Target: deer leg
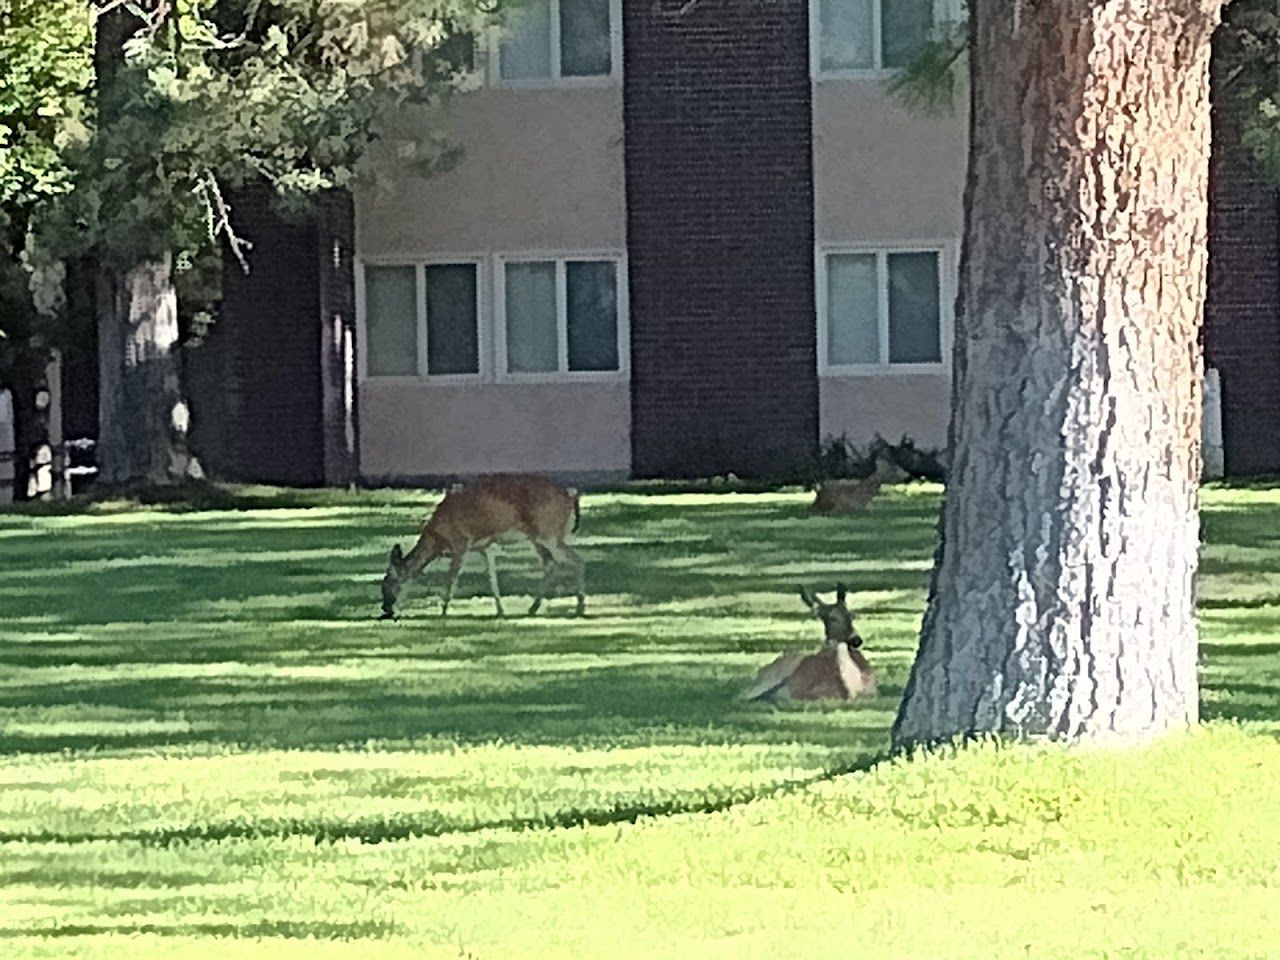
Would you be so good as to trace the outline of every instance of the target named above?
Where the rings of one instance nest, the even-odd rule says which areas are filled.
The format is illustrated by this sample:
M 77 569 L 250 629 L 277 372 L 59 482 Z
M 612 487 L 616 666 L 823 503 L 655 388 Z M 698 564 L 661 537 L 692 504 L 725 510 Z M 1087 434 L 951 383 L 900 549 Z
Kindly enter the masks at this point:
M 447 584 L 441 612 L 442 617 L 446 616 L 448 607 L 452 599 L 465 554 L 461 552 L 451 557 L 447 578 Z
M 487 549 L 481 551 L 489 578 L 492 593 L 495 603 L 497 615 L 500 619 L 505 616 L 502 605 L 495 562 L 491 556 L 489 550 Z
M 577 589 L 576 596 L 577 603 L 576 610 L 576 616 L 581 617 L 585 614 L 585 565 L 579 554 L 566 543 L 560 542 L 558 547 L 562 554 L 563 560 L 574 572 Z
M 530 616 L 536 615 L 542 604 L 547 597 L 552 581 L 555 561 L 552 553 L 540 543 L 534 542 L 533 545 L 543 565 L 543 578 L 539 588 L 539 594 L 534 600 L 528 612 Z

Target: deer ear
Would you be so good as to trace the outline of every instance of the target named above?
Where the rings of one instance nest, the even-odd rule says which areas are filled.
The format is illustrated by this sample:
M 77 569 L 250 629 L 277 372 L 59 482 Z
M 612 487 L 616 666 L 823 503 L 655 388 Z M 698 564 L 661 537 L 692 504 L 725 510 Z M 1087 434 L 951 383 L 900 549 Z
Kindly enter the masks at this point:
M 837 583 L 837 603 L 844 604 L 846 599 L 847 591 L 846 585 L 843 583 Z
M 802 599 L 807 606 L 812 610 L 817 608 L 818 604 L 817 600 L 807 588 L 802 586 L 799 591 Z

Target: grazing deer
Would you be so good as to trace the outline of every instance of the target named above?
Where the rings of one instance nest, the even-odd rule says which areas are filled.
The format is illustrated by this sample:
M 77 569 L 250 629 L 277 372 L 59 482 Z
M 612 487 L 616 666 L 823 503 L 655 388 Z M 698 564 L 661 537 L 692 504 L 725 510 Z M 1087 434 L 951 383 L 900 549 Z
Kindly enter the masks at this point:
M 805 588 L 800 591 L 813 616 L 824 623 L 826 648 L 816 654 L 784 654 L 760 670 L 754 683 L 742 696 L 746 700 L 765 699 L 788 700 L 847 699 L 876 696 L 875 674 L 870 664 L 857 649 L 862 643 L 846 604 L 846 586 L 838 583 L 836 603 L 824 604 Z
M 885 483 L 898 481 L 906 476 L 905 471 L 881 454 L 877 456 L 873 472 L 868 477 L 852 479 L 838 479 L 825 482 L 818 487 L 810 512 L 828 514 L 852 514 L 867 507 L 875 497 Z
M 583 559 L 565 542 L 568 534 L 577 529 L 580 518 L 579 494 L 540 477 L 527 475 L 497 475 L 463 486 L 452 487 L 427 521 L 415 546 L 405 555 L 398 544 L 392 548 L 382 586 L 382 619 L 391 619 L 402 587 L 440 556 L 450 558 L 446 589 L 441 614 L 446 615 L 466 553 L 476 551 L 484 558 L 498 617 L 504 616 L 495 564 L 489 549 L 496 542 L 524 537 L 530 541 L 542 562 L 544 575 L 540 590 L 528 613 L 536 615 L 552 583 L 554 566 L 561 564 L 571 568 L 576 577 L 577 616 L 583 615 L 585 603 Z

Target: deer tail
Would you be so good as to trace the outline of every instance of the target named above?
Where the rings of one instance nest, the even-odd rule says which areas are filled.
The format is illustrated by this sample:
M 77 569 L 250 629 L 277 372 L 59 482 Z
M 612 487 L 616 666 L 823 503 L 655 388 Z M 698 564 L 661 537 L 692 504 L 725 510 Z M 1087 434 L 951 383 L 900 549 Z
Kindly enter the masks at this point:
M 570 532 L 576 532 L 580 525 L 581 514 L 580 503 L 580 495 L 578 491 L 570 488 L 569 493 L 573 503 L 574 521 Z

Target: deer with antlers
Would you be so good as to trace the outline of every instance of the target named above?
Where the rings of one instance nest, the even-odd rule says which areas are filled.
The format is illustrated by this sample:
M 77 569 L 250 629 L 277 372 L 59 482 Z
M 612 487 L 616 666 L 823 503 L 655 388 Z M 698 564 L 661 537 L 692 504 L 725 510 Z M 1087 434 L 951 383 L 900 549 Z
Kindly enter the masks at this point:
M 403 585 L 419 576 L 437 558 L 448 557 L 449 565 L 441 615 L 446 615 L 466 553 L 475 551 L 484 558 L 498 617 L 504 616 L 495 563 L 490 549 L 495 543 L 527 538 L 542 561 L 544 574 L 540 590 L 528 612 L 535 615 L 548 595 L 557 567 L 570 569 L 576 579 L 577 616 L 583 616 L 585 605 L 584 563 L 565 538 L 577 528 L 581 516 L 578 492 L 533 475 L 498 475 L 451 489 L 424 525 L 417 543 L 405 554 L 397 543 L 391 550 L 382 585 L 382 619 L 391 619 Z
M 784 654 L 760 670 L 754 683 L 742 694 L 746 700 L 769 699 L 782 700 L 853 699 L 876 696 L 876 682 L 874 670 L 859 650 L 862 640 L 853 623 L 853 617 L 846 604 L 847 589 L 842 582 L 837 587 L 836 603 L 824 603 L 804 587 L 799 592 L 813 616 L 823 622 L 826 648 L 815 654 Z

